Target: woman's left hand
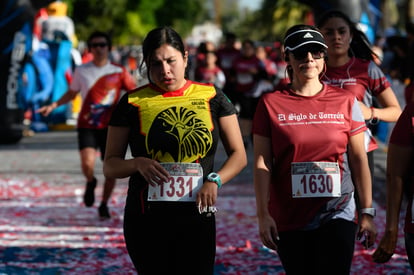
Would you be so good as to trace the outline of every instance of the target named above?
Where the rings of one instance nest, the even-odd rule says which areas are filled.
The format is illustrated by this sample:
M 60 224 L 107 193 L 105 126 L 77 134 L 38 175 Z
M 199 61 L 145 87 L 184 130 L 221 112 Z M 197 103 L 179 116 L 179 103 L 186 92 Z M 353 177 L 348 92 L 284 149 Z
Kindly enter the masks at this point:
M 216 202 L 217 198 L 218 188 L 217 184 L 213 182 L 206 181 L 203 185 L 199 192 L 198 192 L 196 201 L 197 205 L 203 208 L 206 207 L 214 206 Z

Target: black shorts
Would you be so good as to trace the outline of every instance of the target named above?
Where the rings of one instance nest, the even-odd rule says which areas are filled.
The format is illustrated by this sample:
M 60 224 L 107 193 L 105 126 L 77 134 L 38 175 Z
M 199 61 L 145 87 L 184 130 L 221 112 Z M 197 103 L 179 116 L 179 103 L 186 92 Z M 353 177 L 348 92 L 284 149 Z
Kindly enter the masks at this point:
M 161 206 L 164 203 L 148 203 L 148 207 L 142 208 L 144 203 L 138 199 L 141 196 L 145 196 L 146 192 L 138 194 L 129 189 L 125 207 L 124 226 L 124 234 L 127 250 L 132 261 L 139 274 L 151 274 L 210 275 L 214 275 L 214 268 L 216 248 L 216 226 L 214 213 L 210 216 L 199 213 L 195 203 L 175 202 L 172 203 L 166 202 L 166 207 Z
M 107 136 L 107 128 L 103 129 L 93 129 L 83 128 L 79 128 L 77 129 L 78 135 L 78 146 L 79 150 L 81 150 L 85 148 L 90 148 L 99 149 L 101 153 L 101 157 L 102 161 L 104 158 Z
M 283 266 L 287 274 L 337 274 L 346 275 L 350 274 L 351 266 L 353 257 L 357 225 L 353 222 L 338 218 L 330 220 L 325 224 L 318 228 L 313 230 L 302 230 L 279 232 L 280 239 L 277 243 L 278 247 L 278 252 Z

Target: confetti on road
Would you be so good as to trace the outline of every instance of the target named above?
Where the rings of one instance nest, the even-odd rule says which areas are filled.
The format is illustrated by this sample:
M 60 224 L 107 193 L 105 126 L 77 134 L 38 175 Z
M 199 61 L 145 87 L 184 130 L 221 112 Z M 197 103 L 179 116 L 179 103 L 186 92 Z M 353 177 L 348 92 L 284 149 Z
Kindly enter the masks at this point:
M 104 221 L 99 220 L 96 207 L 86 208 L 82 204 L 83 185 L 71 177 L 58 175 L 46 181 L 34 176 L 23 175 L 20 177 L 0 178 L 0 274 L 136 274 L 127 253 L 124 242 L 122 229 L 124 200 L 127 189 L 127 181 L 119 181 L 109 205 L 112 219 Z M 262 246 L 258 234 L 254 199 L 251 186 L 245 184 L 229 185 L 222 189 L 217 208 L 217 250 L 215 274 L 232 275 L 248 275 L 285 274 L 279 259 L 276 253 Z M 372 274 L 411 274 L 404 248 L 402 232 L 399 237 L 397 252 L 388 264 L 376 264 L 371 261 L 372 250 L 366 250 L 357 242 L 351 274 L 365 275 Z M 385 211 L 376 205 L 379 210 L 376 220 L 380 235 L 382 237 L 385 219 Z M 101 184 L 96 188 L 97 201 L 99 201 L 102 188 Z

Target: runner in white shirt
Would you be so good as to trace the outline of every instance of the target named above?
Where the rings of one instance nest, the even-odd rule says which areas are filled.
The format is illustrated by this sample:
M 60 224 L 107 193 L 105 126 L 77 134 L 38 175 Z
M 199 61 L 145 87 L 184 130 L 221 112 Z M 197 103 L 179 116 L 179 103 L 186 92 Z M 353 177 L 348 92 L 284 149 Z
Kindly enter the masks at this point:
M 118 102 L 122 92 L 134 89 L 136 85 L 135 81 L 126 69 L 116 64 L 111 63 L 109 59 L 109 54 L 111 47 L 111 40 L 108 34 L 101 32 L 93 32 L 88 39 L 88 46 L 93 56 L 93 60 L 76 68 L 69 89 L 59 100 L 41 108 L 37 111 L 46 116 L 59 106 L 67 103 L 74 99 L 79 92 L 82 98 L 82 106 L 77 120 L 78 142 L 80 153 L 82 171 L 86 179 L 86 184 L 84 196 L 84 202 L 87 207 L 93 206 L 95 199 L 94 190 L 97 184 L 97 180 L 94 174 L 94 169 L 98 148 L 100 151 L 102 161 L 104 157 L 108 124 L 113 110 Z M 104 185 L 101 203 L 98 209 L 99 216 L 103 219 L 110 218 L 110 214 L 107 204 L 115 185 L 115 178 L 106 177 Z

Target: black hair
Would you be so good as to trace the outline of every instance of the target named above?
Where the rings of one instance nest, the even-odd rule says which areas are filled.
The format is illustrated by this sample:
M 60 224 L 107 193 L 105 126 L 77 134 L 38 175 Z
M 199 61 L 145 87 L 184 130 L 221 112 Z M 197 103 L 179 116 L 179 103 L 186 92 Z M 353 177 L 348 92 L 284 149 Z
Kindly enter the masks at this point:
M 372 49 L 371 44 L 366 36 L 361 30 L 357 28 L 355 23 L 344 13 L 340 11 L 336 10 L 331 10 L 326 12 L 321 16 L 316 24 L 318 28 L 323 28 L 327 21 L 332 18 L 339 18 L 343 19 L 350 28 L 350 32 L 352 36 L 352 40 L 349 48 L 348 55 L 367 60 L 374 60 L 375 53 Z
M 171 27 L 166 26 L 164 27 L 159 27 L 152 30 L 147 34 L 143 42 L 142 47 L 142 51 L 143 57 L 142 61 L 140 65 L 140 70 L 142 74 L 145 69 L 147 74 L 149 82 L 151 80 L 149 76 L 150 66 L 150 61 L 153 56 L 155 51 L 162 46 L 166 44 L 178 50 L 182 55 L 184 57 L 186 53 L 184 43 L 180 35 Z
M 99 31 L 93 31 L 95 32 L 91 33 L 87 40 L 88 49 L 91 50 L 91 41 L 96 38 L 101 38 L 101 37 L 105 38 L 108 44 L 108 47 L 110 51 L 112 47 L 112 40 L 109 34 L 105 32 Z
M 256 48 L 256 45 L 254 41 L 250 39 L 244 39 L 242 42 L 242 46 L 247 45 L 249 45 L 255 48 Z
M 230 40 L 232 41 L 237 39 L 237 37 L 235 33 L 231 32 L 227 32 L 226 34 L 225 32 L 224 38 L 225 36 L 225 40 L 230 41 Z

